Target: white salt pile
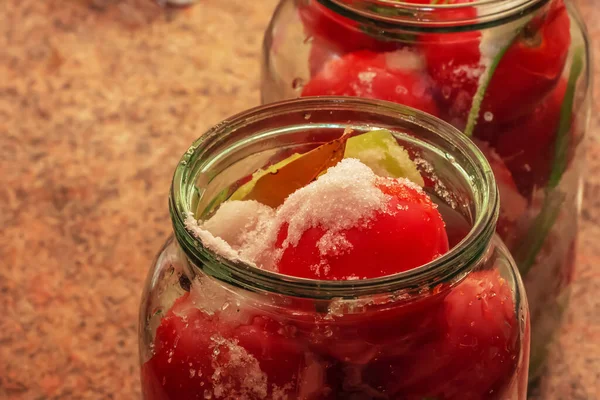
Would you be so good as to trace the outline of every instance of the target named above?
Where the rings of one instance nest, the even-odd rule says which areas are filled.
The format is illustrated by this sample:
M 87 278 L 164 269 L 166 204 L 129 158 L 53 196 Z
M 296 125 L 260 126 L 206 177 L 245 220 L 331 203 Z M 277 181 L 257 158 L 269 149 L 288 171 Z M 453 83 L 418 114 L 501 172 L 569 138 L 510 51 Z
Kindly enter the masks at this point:
M 308 228 L 321 227 L 326 233 L 319 241 L 317 246 L 321 255 L 330 255 L 335 252 L 344 252 L 351 249 L 351 244 L 345 240 L 342 231 L 354 227 L 366 227 L 374 216 L 380 212 L 386 212 L 386 206 L 390 197 L 377 188 L 376 181 L 377 177 L 371 169 L 356 159 L 349 158 L 343 160 L 313 182 L 291 194 L 280 207 L 275 210 L 255 201 L 233 201 L 223 203 L 213 217 L 204 222 L 195 220 L 191 213 L 185 221 L 187 229 L 202 241 L 203 245 L 223 257 L 236 261 L 241 261 L 265 269 L 274 270 L 284 250 L 289 246 L 296 246 L 302 235 Z M 277 242 L 279 231 L 287 225 L 287 236 L 279 246 Z M 421 191 L 419 186 L 405 179 L 399 180 Z

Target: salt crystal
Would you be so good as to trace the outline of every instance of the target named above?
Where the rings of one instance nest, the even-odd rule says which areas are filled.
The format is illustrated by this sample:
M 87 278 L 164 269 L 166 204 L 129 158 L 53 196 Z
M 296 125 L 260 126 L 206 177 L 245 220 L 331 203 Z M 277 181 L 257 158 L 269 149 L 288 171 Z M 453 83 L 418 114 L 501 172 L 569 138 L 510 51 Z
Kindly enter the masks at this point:
M 358 77 L 361 82 L 362 83 L 366 85 L 371 85 L 373 81 L 373 79 L 377 76 L 377 72 L 367 71 L 363 71 L 358 74 Z
M 464 76 L 469 79 L 469 80 L 478 78 L 483 74 L 483 70 L 484 70 L 482 66 L 472 67 L 471 67 L 467 65 L 461 65 L 455 68 L 454 68 L 453 72 L 455 75 Z
M 317 246 L 321 256 L 335 255 L 339 255 L 347 252 L 352 249 L 352 245 L 343 234 L 335 234 L 329 231 L 323 235 L 317 243 Z
M 409 48 L 404 48 L 391 52 L 385 53 L 387 67 L 392 70 L 423 70 L 425 63 L 423 56 L 417 52 Z
M 234 249 L 240 249 L 244 244 L 253 239 L 253 235 L 260 235 L 260 231 L 264 228 L 267 220 L 271 219 L 274 214 L 274 209 L 253 200 L 248 201 L 229 201 L 222 204 L 212 218 L 204 222 L 203 227 L 215 236 L 220 238 L 227 242 Z
M 457 209 L 458 205 L 456 201 L 453 197 L 451 193 L 446 186 L 436 174 L 435 174 L 433 166 L 426 160 L 425 160 L 417 156 L 414 160 L 415 164 L 428 175 L 430 179 L 434 182 L 434 190 L 437 196 L 440 198 L 453 209 Z M 434 202 L 433 207 L 438 207 Z
M 285 222 L 288 226 L 288 234 L 283 243 L 283 248 L 296 245 L 304 232 L 309 228 L 318 227 L 333 234 L 349 228 L 367 225 L 370 219 L 374 217 L 377 212 L 383 210 L 387 203 L 388 196 L 384 195 L 375 185 L 376 177 L 372 170 L 358 160 L 349 158 L 342 161 L 322 175 L 315 181 L 291 194 L 277 211 L 274 225 L 277 232 Z
M 309 269 L 318 277 L 325 276 L 329 275 L 330 267 L 326 260 L 319 260 L 321 261 L 317 264 L 316 264 L 309 266 Z
M 202 242 L 203 246 L 210 249 L 220 256 L 233 261 L 242 261 L 238 252 L 231 247 L 226 241 L 219 237 L 214 236 L 211 232 L 203 228 L 199 222 L 194 218 L 193 213 L 190 212 L 184 221 L 186 229 L 190 232 Z
M 198 222 L 190 212 L 185 221 L 186 228 L 196 237 L 201 240 L 204 247 L 208 248 L 217 254 L 229 260 L 242 262 L 254 266 L 254 243 L 264 235 L 264 231 L 268 228 L 274 215 L 274 210 L 267 206 L 255 201 L 230 201 L 223 203 L 212 217 L 203 223 Z
M 358 73 L 358 78 L 360 82 L 360 86 L 353 83 L 351 85 L 357 96 L 363 96 L 368 97 L 372 96 L 373 90 L 373 80 L 377 75 L 377 73 L 372 71 L 363 71 Z
M 219 335 L 213 335 L 211 338 L 213 349 L 213 354 L 211 364 L 214 370 L 212 378 L 213 384 L 213 393 L 216 398 L 237 399 L 265 399 L 268 393 L 267 376 L 261 369 L 257 359 L 238 344 L 237 340 L 227 339 Z M 225 349 L 226 351 L 226 356 L 219 356 Z

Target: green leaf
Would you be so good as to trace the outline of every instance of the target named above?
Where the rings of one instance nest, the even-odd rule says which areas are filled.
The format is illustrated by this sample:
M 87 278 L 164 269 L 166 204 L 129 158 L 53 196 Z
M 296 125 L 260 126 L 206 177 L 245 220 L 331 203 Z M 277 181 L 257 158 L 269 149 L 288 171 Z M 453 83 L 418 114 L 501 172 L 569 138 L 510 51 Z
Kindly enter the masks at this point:
M 567 165 L 569 145 L 569 134 L 572 124 L 573 106 L 577 82 L 584 68 L 584 48 L 578 47 L 574 52 L 572 64 L 567 85 L 566 93 L 561 106 L 558 130 L 556 135 L 555 150 L 555 154 L 552 171 L 549 179 L 548 188 L 555 188 L 559 183 Z
M 395 178 L 404 177 L 423 187 L 424 182 L 416 166 L 405 149 L 400 146 L 392 134 L 387 130 L 376 130 L 349 138 L 347 142 L 345 151 L 344 158 L 355 158 L 371 168 L 377 175 L 382 176 Z
M 412 15 L 410 11 L 400 8 L 394 8 L 387 6 L 368 5 L 367 10 L 380 15 L 383 16 L 389 17 L 408 16 Z
M 468 137 L 471 137 L 478 120 L 482 103 L 489 85 L 498 66 L 505 54 L 519 36 L 522 29 L 521 28 L 516 31 L 514 36 L 496 55 L 489 66 L 485 70 L 482 79 L 479 83 L 477 90 L 473 98 L 471 109 L 469 113 L 467 123 L 464 132 Z
M 568 158 L 569 134 L 571 128 L 573 111 L 573 103 L 578 79 L 584 68 L 584 49 L 580 47 L 575 50 L 566 90 L 560 112 L 560 118 L 556 136 L 554 161 L 552 171 L 546 189 L 546 196 L 540 214 L 536 217 L 526 235 L 521 241 L 521 245 L 513 254 L 520 271 L 524 275 L 530 270 L 547 237 L 558 217 L 565 195 L 556 189 L 566 168 Z

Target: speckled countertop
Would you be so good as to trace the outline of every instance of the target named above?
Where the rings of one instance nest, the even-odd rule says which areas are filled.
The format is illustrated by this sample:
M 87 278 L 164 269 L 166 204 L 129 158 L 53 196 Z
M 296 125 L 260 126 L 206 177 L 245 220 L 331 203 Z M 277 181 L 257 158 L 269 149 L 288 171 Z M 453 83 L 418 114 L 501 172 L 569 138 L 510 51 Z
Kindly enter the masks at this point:
M 167 196 L 171 175 L 182 152 L 204 130 L 225 117 L 258 103 L 259 54 L 262 34 L 276 1 L 202 0 L 197 6 L 180 12 L 162 10 L 149 0 L 0 0 L 0 314 L 0 399 L 134 399 L 140 397 L 137 358 L 137 308 L 147 269 L 170 230 Z M 600 117 L 596 109 L 591 126 L 589 164 L 575 288 L 567 321 L 541 389 L 540 399 L 600 399 L 600 225 L 600 144 L 597 139 Z M 578 0 L 585 19 L 589 22 L 593 44 L 600 44 L 600 8 L 595 0 Z M 600 84 L 593 89 L 598 98 Z

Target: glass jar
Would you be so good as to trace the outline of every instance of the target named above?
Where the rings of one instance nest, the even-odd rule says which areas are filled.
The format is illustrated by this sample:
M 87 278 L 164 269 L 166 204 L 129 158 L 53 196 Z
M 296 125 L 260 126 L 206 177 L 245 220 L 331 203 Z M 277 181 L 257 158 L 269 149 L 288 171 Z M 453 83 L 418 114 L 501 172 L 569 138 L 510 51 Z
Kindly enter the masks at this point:
M 174 233 L 160 252 L 149 273 L 142 299 L 140 317 L 140 352 L 144 399 L 150 400 L 213 398 L 224 399 L 526 399 L 529 345 L 529 316 L 523 286 L 513 260 L 494 231 L 498 213 L 498 197 L 491 169 L 477 148 L 448 124 L 420 112 L 391 103 L 351 98 L 315 98 L 293 100 L 256 108 L 226 120 L 209 130 L 188 149 L 175 170 L 169 203 Z M 304 152 L 338 137 L 347 126 L 357 134 L 377 129 L 388 129 L 414 159 L 426 181 L 425 188 L 444 217 L 451 246 L 450 252 L 425 265 L 409 271 L 374 279 L 339 281 L 319 281 L 282 275 L 223 258 L 207 248 L 186 228 L 185 219 L 191 214 L 202 220 L 209 216 L 257 169 L 281 161 L 293 153 Z
M 413 107 L 442 118 L 473 139 L 488 158 L 499 186 L 500 214 L 497 230 L 514 257 L 525 282 L 532 315 L 532 341 L 531 378 L 537 377 L 541 371 L 548 346 L 560 324 L 568 296 L 573 269 L 581 199 L 584 152 L 582 141 L 590 113 L 590 69 L 587 33 L 578 13 L 570 2 L 561 0 L 495 0 L 474 2 L 469 0 L 412 0 L 403 2 L 388 0 L 282 0 L 272 19 L 264 40 L 261 93 L 263 103 L 292 98 L 320 95 L 356 96 L 386 100 Z

